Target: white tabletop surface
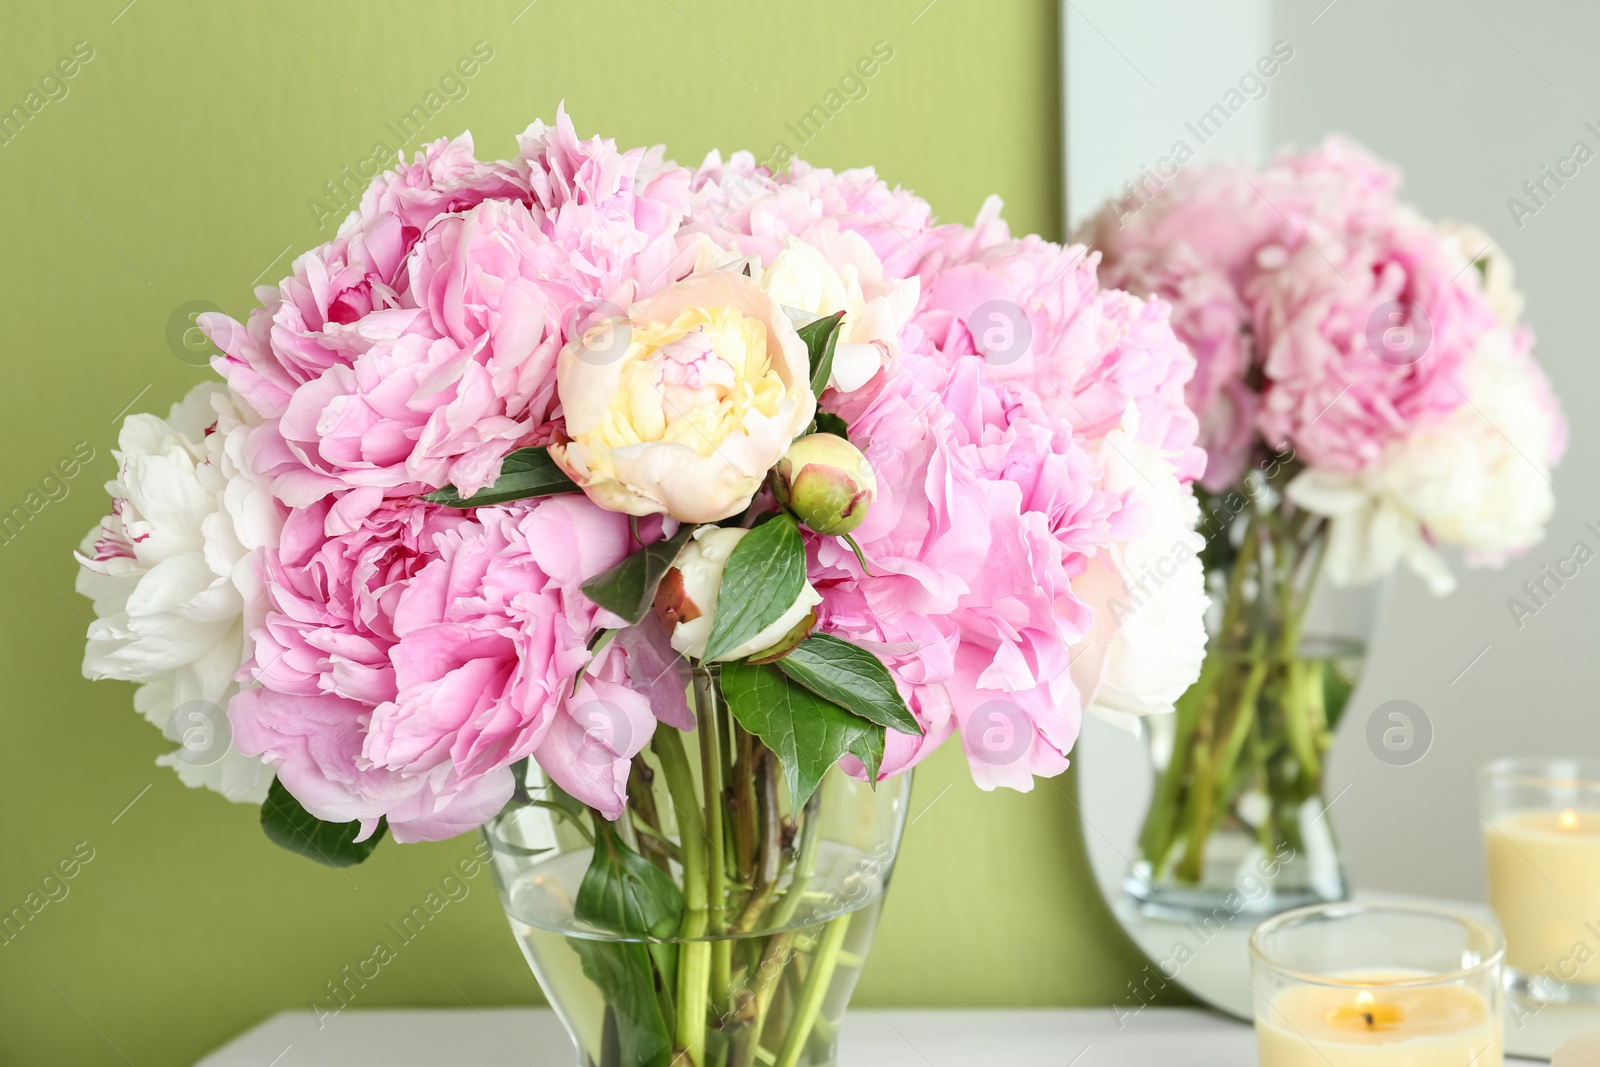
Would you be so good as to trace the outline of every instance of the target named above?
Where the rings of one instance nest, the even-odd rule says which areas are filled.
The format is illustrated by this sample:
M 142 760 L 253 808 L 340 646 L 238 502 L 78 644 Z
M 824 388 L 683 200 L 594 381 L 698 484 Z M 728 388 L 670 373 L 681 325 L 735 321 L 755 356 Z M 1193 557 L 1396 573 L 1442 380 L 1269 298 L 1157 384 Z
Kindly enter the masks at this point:
M 841 1033 L 841 1067 L 1251 1067 L 1258 1062 L 1251 1028 L 1201 1010 L 1149 1008 L 1119 1021 L 1109 1009 L 973 1011 L 852 1010 Z M 198 1067 L 573 1067 L 576 1058 L 564 1030 L 548 1010 L 539 1009 L 346 1011 L 321 1027 L 311 1012 L 287 1012 L 273 1017 L 201 1061 Z M 1508 1065 L 1535 1061 L 1507 1060 Z

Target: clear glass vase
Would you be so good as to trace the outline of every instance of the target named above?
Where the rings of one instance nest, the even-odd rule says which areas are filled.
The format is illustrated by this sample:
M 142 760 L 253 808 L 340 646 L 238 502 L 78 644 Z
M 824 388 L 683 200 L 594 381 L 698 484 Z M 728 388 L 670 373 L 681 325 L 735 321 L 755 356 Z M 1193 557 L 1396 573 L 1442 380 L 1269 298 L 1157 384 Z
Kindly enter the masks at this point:
M 577 1045 L 579 1067 L 819 1067 L 836 1063 L 837 1032 L 869 951 L 903 829 L 910 786 L 909 774 L 872 786 L 834 767 L 797 811 L 777 757 L 728 715 L 719 700 L 709 700 L 693 733 L 662 725 L 632 767 L 625 817 L 611 823 L 542 781 L 535 765 L 513 804 L 484 827 L 497 886 L 514 933 L 547 998 Z
M 1324 796 L 1325 764 L 1339 721 L 1359 677 L 1386 583 L 1341 588 L 1319 578 L 1328 535 L 1326 520 L 1294 507 L 1262 478 L 1226 494 L 1201 494 L 1209 536 L 1204 560 L 1213 603 L 1207 656 L 1199 678 L 1177 703 L 1175 715 L 1146 720 L 1156 783 L 1124 890 L 1145 914 L 1188 921 L 1226 913 L 1258 918 L 1308 904 L 1344 900 L 1349 890 Z

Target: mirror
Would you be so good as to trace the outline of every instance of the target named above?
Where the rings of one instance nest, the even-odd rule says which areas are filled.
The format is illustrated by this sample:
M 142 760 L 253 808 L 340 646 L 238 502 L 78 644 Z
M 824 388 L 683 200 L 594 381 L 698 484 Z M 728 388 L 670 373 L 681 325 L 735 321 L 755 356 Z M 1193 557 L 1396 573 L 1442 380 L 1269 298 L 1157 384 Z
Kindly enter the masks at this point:
M 1566 406 L 1572 443 L 1556 476 L 1558 506 L 1541 545 L 1497 568 L 1470 568 L 1458 554 L 1449 559 L 1459 587 L 1440 598 L 1404 569 L 1362 609 L 1317 587 L 1306 636 L 1326 644 L 1361 627 L 1360 610 L 1372 612 L 1366 664 L 1345 696 L 1318 809 L 1304 816 L 1304 827 L 1336 841 L 1350 896 L 1423 900 L 1489 920 L 1480 769 L 1501 757 L 1600 757 L 1600 719 L 1589 704 L 1600 673 L 1591 638 L 1600 619 L 1600 585 L 1584 578 L 1581 564 L 1600 550 L 1599 457 L 1586 435 L 1586 399 L 1600 389 L 1589 318 L 1595 275 L 1589 234 L 1600 232 L 1600 178 L 1569 177 L 1532 202 L 1525 188 L 1562 159 L 1600 151 L 1599 79 L 1581 45 L 1600 35 L 1600 12 L 1573 1 L 1540 3 L 1350 0 L 1229 0 L 1215 4 L 1071 0 L 1062 5 L 1066 216 L 1073 229 L 1105 201 L 1180 153 L 1198 163 L 1238 157 L 1261 163 L 1280 145 L 1311 146 L 1331 132 L 1343 132 L 1404 171 L 1401 197 L 1430 218 L 1472 220 L 1491 233 L 1512 260 L 1538 340 L 1537 355 Z M 1241 1020 L 1252 1017 L 1246 943 L 1271 891 L 1243 879 L 1237 909 L 1185 915 L 1152 901 L 1139 879 L 1140 835 L 1156 781 L 1151 752 L 1170 745 L 1171 724 L 1146 721 L 1140 735 L 1088 716 L 1075 751 L 1085 836 L 1097 881 L 1118 920 L 1151 961 L 1114 1008 L 1130 1013 L 1168 981 Z M 1508 1002 L 1507 1054 L 1545 1058 L 1572 1033 L 1600 1029 L 1600 1007 Z M 1272 77 L 1243 78 L 1268 54 L 1279 57 Z

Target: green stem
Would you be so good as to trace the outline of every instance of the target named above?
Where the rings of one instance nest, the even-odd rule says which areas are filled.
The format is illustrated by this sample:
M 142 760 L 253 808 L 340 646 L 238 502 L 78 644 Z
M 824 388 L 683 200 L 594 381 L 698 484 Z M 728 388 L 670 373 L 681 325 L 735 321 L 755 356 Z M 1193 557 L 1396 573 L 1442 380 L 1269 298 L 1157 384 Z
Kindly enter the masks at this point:
M 834 972 L 853 914 L 847 913 L 833 920 L 827 927 L 807 975 L 792 1022 L 776 1061 L 776 1067 L 795 1067 L 815 1024 Z
M 732 1043 L 733 1051 L 730 1057 L 730 1067 L 754 1067 L 758 1053 L 760 1040 L 775 991 L 792 955 L 795 931 L 787 930 L 769 938 L 754 972 L 754 984 L 741 1007 L 740 1021 L 744 1024 L 736 1034 Z
M 757 784 L 758 758 L 754 736 L 733 721 L 731 725 L 736 756 L 734 780 L 734 799 L 732 809 L 732 828 L 734 864 L 739 876 L 746 886 L 753 888 L 758 879 L 755 869 L 757 846 Z
M 721 723 L 717 680 L 709 668 L 697 663 L 693 671 L 693 683 L 696 700 L 697 729 L 700 735 L 705 807 L 705 830 L 709 850 L 707 859 L 709 910 L 709 929 L 714 936 L 727 933 L 727 880 L 724 826 L 724 768 L 722 756 Z M 719 940 L 713 944 L 710 999 L 720 1004 L 728 996 L 731 969 L 731 942 Z
M 800 845 L 791 882 L 766 925 L 767 929 L 781 929 L 791 921 L 803 897 L 805 888 L 815 874 L 816 856 L 820 846 L 820 812 L 822 789 L 817 789 L 803 809 L 800 831 Z
M 1200 731 L 1195 734 L 1192 744 L 1194 769 L 1193 778 L 1188 788 L 1188 814 L 1185 850 L 1174 871 L 1175 876 L 1182 882 L 1199 883 L 1204 872 L 1204 848 L 1209 835 L 1213 797 L 1212 783 L 1215 772 L 1215 755 L 1209 743 L 1209 731 Z
M 706 832 L 692 774 L 679 730 L 664 726 L 657 729 L 652 744 L 660 761 L 678 822 L 682 855 L 685 908 L 682 923 L 675 1028 L 676 1045 L 687 1055 L 693 1065 L 705 1063 L 705 1033 L 711 942 L 704 940 L 708 924 L 706 870 Z
M 755 805 L 759 811 L 759 839 L 754 865 L 754 883 L 750 897 L 733 928 L 736 933 L 747 933 L 754 929 L 777 887 L 782 852 L 778 810 L 776 757 L 763 748 L 754 768 L 755 787 L 758 798 Z
M 631 814 L 631 823 L 639 834 L 642 854 L 670 877 L 672 860 L 678 858 L 678 848 L 669 842 L 659 828 L 661 823 L 654 792 L 654 773 L 641 753 L 635 756 L 630 766 L 628 784 L 628 808 Z
M 1171 756 L 1159 777 L 1139 836 L 1140 851 L 1151 867 L 1153 878 L 1162 878 L 1166 859 L 1176 844 L 1176 828 L 1183 819 L 1184 809 L 1195 801 L 1193 789 L 1185 789 L 1193 775 L 1192 761 L 1196 752 L 1195 735 L 1214 714 L 1217 701 L 1213 690 L 1226 678 L 1231 644 L 1235 641 L 1235 632 L 1245 621 L 1239 617 L 1244 607 L 1243 582 L 1257 555 L 1261 521 L 1259 510 L 1252 507 L 1240 548 L 1229 577 L 1222 622 L 1205 659 L 1199 679 L 1177 702 Z M 1225 529 L 1215 536 L 1228 536 Z
M 1222 734 L 1217 758 L 1216 791 L 1212 806 L 1213 822 L 1206 832 L 1210 833 L 1242 790 L 1241 777 L 1237 772 L 1239 757 L 1256 724 L 1258 713 L 1257 704 L 1270 667 L 1264 657 L 1266 635 L 1258 632 L 1251 648 L 1250 666 L 1234 708 L 1233 718 L 1227 730 Z

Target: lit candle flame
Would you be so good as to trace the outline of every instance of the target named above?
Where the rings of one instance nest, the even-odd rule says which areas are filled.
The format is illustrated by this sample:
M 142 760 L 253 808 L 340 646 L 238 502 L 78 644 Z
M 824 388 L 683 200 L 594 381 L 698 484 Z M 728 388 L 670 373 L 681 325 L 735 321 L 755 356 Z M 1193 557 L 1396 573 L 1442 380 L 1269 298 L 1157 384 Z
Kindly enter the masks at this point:
M 1570 830 L 1576 828 L 1578 824 L 1578 816 L 1575 810 L 1571 809 L 1566 809 L 1561 811 L 1558 817 L 1558 821 L 1561 828 Z
M 1364 990 L 1357 993 L 1352 1005 L 1336 1008 L 1330 1013 L 1329 1022 L 1340 1029 L 1363 1031 L 1390 1031 L 1403 1022 L 1403 1016 L 1398 1006 L 1390 1003 L 1378 1003 L 1372 992 Z

